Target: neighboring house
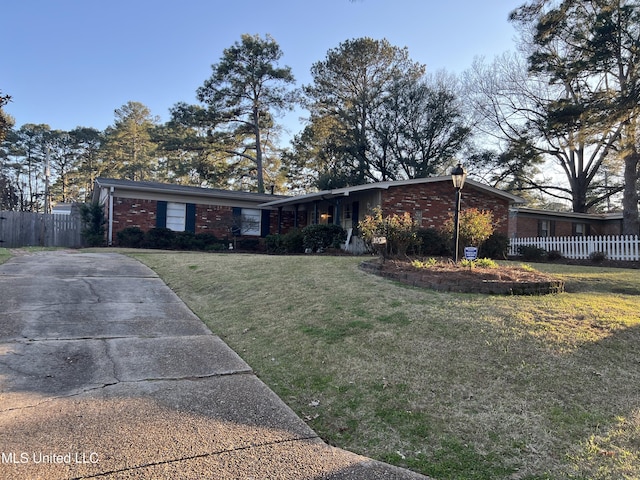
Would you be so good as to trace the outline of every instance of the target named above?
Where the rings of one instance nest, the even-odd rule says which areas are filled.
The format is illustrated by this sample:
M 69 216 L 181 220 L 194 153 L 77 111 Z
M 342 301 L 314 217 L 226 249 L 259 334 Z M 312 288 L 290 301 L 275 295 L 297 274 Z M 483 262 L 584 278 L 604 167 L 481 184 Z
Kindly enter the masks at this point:
M 286 216 L 281 214 L 280 218 L 302 219 L 305 224 L 338 224 L 356 236 L 358 223 L 377 206 L 381 206 L 383 216 L 408 212 L 421 228 L 441 228 L 453 212 L 455 205 L 455 191 L 450 176 L 386 182 L 381 182 L 317 192 L 299 196 L 275 199 L 262 205 L 261 208 L 276 208 L 281 212 L 288 212 L 293 215 Z M 496 231 L 508 234 L 509 209 L 513 205 L 523 203 L 524 199 L 471 180 L 467 180 L 462 190 L 461 209 L 473 208 L 492 211 Z
M 514 238 L 544 237 L 592 236 L 611 235 L 620 235 L 622 231 L 622 213 L 590 214 L 541 210 L 522 207 L 510 209 L 509 230 L 509 237 Z
M 278 219 L 276 210 L 261 208 L 261 204 L 283 196 L 177 185 L 152 182 L 140 182 L 102 178 L 97 178 L 92 199 L 103 205 L 107 224 L 107 240 L 109 245 L 117 244 L 117 233 L 127 227 L 138 227 L 145 231 L 157 227 L 165 227 L 175 231 L 210 232 L 221 239 L 233 236 L 263 237 L 271 233 L 277 233 L 276 225 L 281 224 L 294 224 L 293 219 Z
M 72 203 L 65 203 L 59 202 L 52 207 L 51 212 L 52 214 L 67 215 L 71 215 L 72 213 L 72 209 L 77 209 L 77 208 L 76 204 Z

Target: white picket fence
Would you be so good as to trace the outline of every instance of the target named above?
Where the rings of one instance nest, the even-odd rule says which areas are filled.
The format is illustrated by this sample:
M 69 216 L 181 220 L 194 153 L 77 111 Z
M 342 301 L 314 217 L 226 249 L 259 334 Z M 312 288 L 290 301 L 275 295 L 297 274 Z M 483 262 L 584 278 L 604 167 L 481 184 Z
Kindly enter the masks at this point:
M 606 259 L 624 261 L 640 261 L 640 242 L 638 236 L 626 235 L 628 236 L 584 236 L 562 237 L 542 237 L 514 238 L 510 239 L 509 255 L 518 256 L 518 246 L 533 246 L 541 248 L 548 252 L 555 251 L 560 252 L 564 258 L 575 259 L 587 259 L 595 252 L 606 253 Z

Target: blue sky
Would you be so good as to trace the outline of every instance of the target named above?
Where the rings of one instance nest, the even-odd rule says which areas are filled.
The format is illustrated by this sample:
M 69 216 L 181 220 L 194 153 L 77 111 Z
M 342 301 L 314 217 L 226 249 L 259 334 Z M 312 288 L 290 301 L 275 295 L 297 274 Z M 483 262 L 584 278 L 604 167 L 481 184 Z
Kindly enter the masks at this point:
M 309 71 L 312 64 L 325 58 L 327 52 L 345 40 L 367 36 L 377 39 L 387 38 L 394 46 L 407 47 L 412 60 L 425 64 L 431 73 L 442 69 L 458 74 L 469 67 L 476 56 L 490 58 L 514 48 L 515 31 L 506 18 L 524 0 L 247 0 L 239 1 L 205 0 L 108 0 L 22 0 L 3 3 L 0 37 L 3 52 L 0 58 L 0 90 L 14 99 L 4 110 L 14 117 L 18 127 L 25 123 L 47 123 L 54 129 L 70 130 L 78 126 L 94 127 L 101 130 L 113 123 L 115 109 L 130 101 L 142 102 L 163 121 L 168 120 L 168 109 L 180 100 L 195 104 L 195 91 L 211 75 L 211 64 L 218 62 L 224 49 L 238 41 L 243 33 L 272 35 L 284 52 L 281 64 L 290 66 L 299 85 L 311 83 Z M 292 135 L 301 129 L 298 119 L 302 111 L 283 120 Z

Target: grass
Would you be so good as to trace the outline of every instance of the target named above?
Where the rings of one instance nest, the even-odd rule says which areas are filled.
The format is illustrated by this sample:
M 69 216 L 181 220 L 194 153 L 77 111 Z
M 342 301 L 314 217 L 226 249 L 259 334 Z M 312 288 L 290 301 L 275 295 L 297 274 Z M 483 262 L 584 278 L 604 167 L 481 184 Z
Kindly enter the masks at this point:
M 541 265 L 533 266 L 566 279 L 568 293 L 539 297 L 516 297 L 442 293 L 408 287 L 364 273 L 358 269 L 359 258 L 346 257 L 176 253 L 137 253 L 133 254 L 156 271 L 203 320 L 252 366 L 258 375 L 330 444 L 430 475 L 437 479 L 551 479 L 640 478 L 640 399 L 640 274 L 631 270 Z
M 0 264 L 4 263 L 5 262 L 10 258 L 11 258 L 11 255 L 8 249 L 6 248 L 0 248 Z

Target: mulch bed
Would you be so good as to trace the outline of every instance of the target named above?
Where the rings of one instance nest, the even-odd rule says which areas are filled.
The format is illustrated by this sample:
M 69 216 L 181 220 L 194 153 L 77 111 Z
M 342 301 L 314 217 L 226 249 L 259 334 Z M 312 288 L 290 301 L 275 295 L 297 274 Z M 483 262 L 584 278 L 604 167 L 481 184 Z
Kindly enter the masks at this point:
M 539 295 L 564 292 L 564 282 L 543 273 L 515 267 L 483 268 L 477 267 L 471 268 L 458 266 L 452 263 L 443 262 L 428 268 L 415 268 L 409 260 L 388 259 L 384 261 L 378 259 L 363 262 L 359 267 L 365 271 L 409 285 L 441 291 L 471 293 L 514 295 Z

